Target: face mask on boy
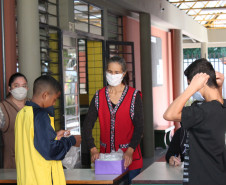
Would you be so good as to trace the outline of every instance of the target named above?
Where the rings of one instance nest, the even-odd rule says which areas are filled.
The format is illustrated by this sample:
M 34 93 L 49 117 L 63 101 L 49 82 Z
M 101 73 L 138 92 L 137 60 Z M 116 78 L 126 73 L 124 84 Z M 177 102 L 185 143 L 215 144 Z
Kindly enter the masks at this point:
M 121 83 L 123 79 L 123 73 L 121 74 L 115 74 L 113 75 L 107 72 L 106 73 L 106 77 L 107 81 L 110 86 L 116 86 L 120 84 L 121 84 Z
M 17 87 L 19 88 L 15 88 L 12 90 L 11 91 L 12 96 L 17 100 L 24 100 L 26 98 L 27 94 L 27 89 L 23 87 Z
M 198 101 L 205 101 L 204 97 L 203 97 L 199 91 L 198 91 L 194 93 L 192 97 Z

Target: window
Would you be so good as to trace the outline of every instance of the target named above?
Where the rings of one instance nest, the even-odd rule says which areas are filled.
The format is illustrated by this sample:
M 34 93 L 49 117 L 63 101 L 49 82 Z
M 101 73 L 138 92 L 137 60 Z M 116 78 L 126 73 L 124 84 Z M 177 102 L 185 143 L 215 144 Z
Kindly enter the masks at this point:
M 114 14 L 108 13 L 108 40 L 123 41 L 123 27 L 122 16 L 112 15 Z
M 54 26 L 58 26 L 59 19 L 58 16 L 58 1 L 56 0 L 47 0 L 49 1 L 43 0 L 39 0 L 39 19 L 40 23 L 46 24 Z
M 86 32 L 95 34 L 100 35 L 102 35 L 102 10 L 99 8 L 84 2 L 75 0 L 74 3 L 74 12 L 75 28 L 76 30 L 80 30 Z
M 79 103 L 78 82 L 78 72 L 77 57 L 77 53 L 76 42 L 77 44 L 76 36 L 72 36 L 65 34 L 63 34 L 63 73 L 64 95 L 64 107 L 65 125 L 65 129 L 66 129 L 70 130 L 72 135 L 79 135 L 80 133 L 80 128 Z

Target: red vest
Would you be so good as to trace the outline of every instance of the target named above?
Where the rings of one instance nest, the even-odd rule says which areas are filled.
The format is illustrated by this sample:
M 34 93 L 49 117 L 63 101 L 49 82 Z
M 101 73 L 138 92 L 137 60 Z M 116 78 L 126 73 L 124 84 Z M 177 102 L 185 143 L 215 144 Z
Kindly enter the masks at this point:
M 119 148 L 125 152 L 128 147 L 133 134 L 134 128 L 132 121 L 134 114 L 134 106 L 136 95 L 138 91 L 133 88 L 126 86 L 118 103 L 113 110 L 112 104 L 109 97 L 108 91 L 108 87 L 103 88 L 96 93 L 95 104 L 97 108 L 100 125 L 100 153 L 109 153 L 113 150 L 117 151 Z M 129 166 L 129 170 L 133 170 L 137 169 L 142 168 L 143 163 L 142 156 L 140 148 L 140 145 L 138 145 L 133 154 L 133 163 Z

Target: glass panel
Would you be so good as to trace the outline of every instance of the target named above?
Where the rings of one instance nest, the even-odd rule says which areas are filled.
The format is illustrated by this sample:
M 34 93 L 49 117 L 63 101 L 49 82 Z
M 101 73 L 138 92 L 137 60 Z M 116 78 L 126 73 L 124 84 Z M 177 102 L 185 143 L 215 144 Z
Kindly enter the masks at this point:
M 75 54 L 76 52 L 75 47 L 76 49 L 76 39 L 75 38 L 71 38 L 67 36 L 63 36 L 63 45 L 69 47 L 73 47 L 69 49 L 71 50 L 68 49 L 68 53 L 67 51 L 68 54 L 73 53 Z M 76 57 L 76 55 L 73 55 L 73 57 Z
M 88 4 L 87 4 L 83 2 L 78 1 L 74 1 L 74 13 L 75 25 L 75 29 L 80 30 L 86 32 L 88 32 Z
M 99 35 L 102 35 L 102 10 L 99 8 L 89 4 L 85 3 L 81 1 L 74 1 L 74 15 L 75 25 L 75 29 Z
M 75 0 L 74 3 L 74 7 L 75 9 L 80 11 L 83 12 L 88 12 L 88 4 L 81 1 L 77 1 Z
M 80 133 L 80 129 L 79 118 L 73 118 L 75 119 L 67 120 L 67 125 L 66 129 L 69 129 L 72 136 L 73 135 L 79 135 Z
M 49 70 L 48 63 L 44 62 L 42 62 L 41 68 L 42 66 L 42 71 L 43 73 L 47 73 Z
M 75 112 L 76 114 L 75 108 L 72 112 L 68 112 L 71 114 L 67 115 L 67 121 L 71 124 L 68 124 L 68 127 L 73 127 L 78 126 L 79 117 L 77 116 L 75 116 Z
M 86 13 L 75 10 L 74 13 L 75 11 L 75 17 L 74 17 L 76 21 L 81 22 L 89 23 L 88 22 L 88 16 L 89 18 L 87 11 Z
M 74 106 L 76 107 L 72 107 L 66 108 L 66 115 L 67 119 L 72 119 L 70 118 L 74 117 L 79 114 L 79 110 L 78 106 Z
M 48 34 L 44 29 L 40 29 L 40 31 L 39 29 L 40 35 L 42 39 L 47 37 L 48 35 Z
M 122 23 L 122 17 L 120 16 L 115 15 L 111 13 L 108 13 L 108 29 L 109 27 L 108 32 L 109 40 L 113 40 L 122 41 L 122 33 L 123 35 L 122 28 L 123 30 Z
M 65 94 L 73 94 L 77 93 L 77 85 L 79 84 L 75 83 L 64 83 L 64 88 Z
M 57 15 L 57 6 L 52 4 L 49 4 L 48 7 L 48 13 L 55 15 Z
M 42 23 L 47 23 L 46 15 L 40 14 L 39 17 L 39 21 Z
M 43 12 L 46 12 L 46 8 L 45 4 L 39 4 L 38 7 L 39 10 Z
M 81 22 L 77 21 L 75 21 L 75 29 L 80 30 L 86 32 L 88 32 L 88 24 L 86 23 Z
M 101 28 L 96 26 L 90 25 L 90 33 L 97 34 L 98 35 L 102 35 L 102 31 Z
M 46 52 L 42 50 L 41 51 L 40 55 L 41 53 L 41 60 L 46 60 L 44 61 L 50 60 L 48 55 L 47 52 Z
M 66 108 L 68 106 L 76 105 L 78 103 L 77 98 L 77 96 L 73 95 L 65 95 L 66 105 L 65 103 Z
M 68 56 L 73 57 L 71 58 L 76 58 L 76 49 L 75 48 L 72 48 L 68 49 Z M 75 62 L 74 65 L 76 65 Z M 75 44 L 75 43 L 74 42 L 74 44 Z
M 64 58 L 65 56 L 64 63 L 64 70 L 65 78 L 65 82 L 77 82 L 77 77 L 78 79 L 77 72 L 77 62 L 75 58 L 76 56 L 76 49 L 74 48 L 70 48 L 68 49 L 64 49 Z M 68 43 L 68 44 L 72 45 L 72 42 Z M 68 40 L 66 41 L 72 41 L 70 40 L 66 39 Z
M 43 48 L 41 47 L 45 48 L 49 48 L 48 41 L 46 40 L 40 40 L 40 47 Z
M 77 118 L 73 118 L 75 119 L 71 119 L 67 120 L 68 125 L 67 123 L 67 129 L 70 129 L 75 128 L 79 126 L 79 119 Z
M 101 14 L 101 9 L 92 5 L 90 5 L 89 8 L 90 14 L 95 15 L 97 15 Z
M 77 72 L 75 71 L 65 71 L 65 82 L 77 82 Z
M 57 26 L 57 17 L 55 17 L 49 16 L 48 23 L 48 24 L 53 26 Z
M 98 26 L 96 27 L 101 27 L 102 22 L 101 24 L 101 18 L 99 18 L 95 16 L 90 15 L 89 17 L 90 21 L 90 24 L 93 25 Z M 101 15 L 97 15 L 100 17 L 101 17 Z
M 63 56 L 64 86 L 64 101 L 65 109 L 64 107 L 65 119 L 65 129 L 67 129 L 71 130 L 71 134 L 80 134 L 80 127 L 79 108 L 78 102 L 79 103 L 78 97 L 79 99 L 78 92 L 78 77 L 77 70 L 78 72 L 77 57 L 77 53 L 76 38 L 68 35 L 63 35 Z
M 71 58 L 72 59 L 65 59 L 64 62 L 64 66 L 65 70 L 70 70 L 71 71 L 76 70 L 76 63 L 77 63 L 75 59 Z

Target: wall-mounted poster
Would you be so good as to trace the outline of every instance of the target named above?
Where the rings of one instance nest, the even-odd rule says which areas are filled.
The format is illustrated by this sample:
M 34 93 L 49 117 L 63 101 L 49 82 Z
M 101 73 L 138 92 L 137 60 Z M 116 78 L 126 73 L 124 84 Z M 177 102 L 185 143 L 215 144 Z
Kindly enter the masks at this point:
M 154 87 L 158 86 L 162 86 L 163 84 L 163 69 L 162 52 L 162 43 L 161 38 L 157 37 L 155 37 L 151 36 L 151 46 L 152 64 L 152 86 Z

